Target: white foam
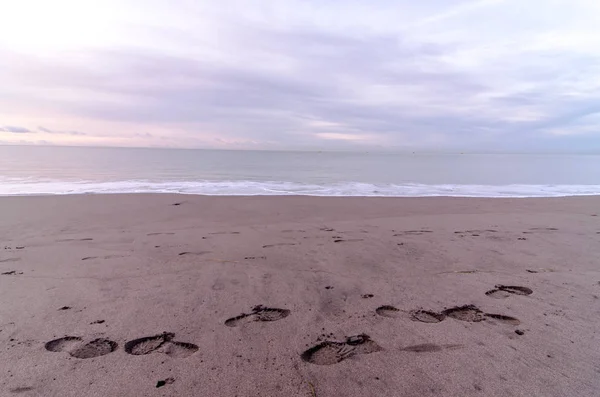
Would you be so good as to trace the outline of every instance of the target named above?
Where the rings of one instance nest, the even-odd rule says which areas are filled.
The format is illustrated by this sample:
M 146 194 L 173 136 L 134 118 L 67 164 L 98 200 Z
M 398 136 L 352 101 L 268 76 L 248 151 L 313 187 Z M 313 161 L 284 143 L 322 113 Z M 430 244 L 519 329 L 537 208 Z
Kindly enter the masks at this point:
M 52 180 L 38 181 L 12 178 L 0 180 L 0 196 L 29 195 L 55 195 L 101 193 L 107 194 L 122 193 L 174 193 L 208 195 L 230 195 L 235 196 L 272 195 L 341 196 L 376 197 L 423 197 L 438 196 L 461 197 L 550 197 L 600 195 L 600 185 L 454 185 L 446 184 L 438 185 L 416 184 L 373 184 L 350 182 L 318 185 L 293 182 L 219 181 L 186 181 L 158 182 L 139 180 L 108 182 L 97 182 L 87 181 L 69 182 Z

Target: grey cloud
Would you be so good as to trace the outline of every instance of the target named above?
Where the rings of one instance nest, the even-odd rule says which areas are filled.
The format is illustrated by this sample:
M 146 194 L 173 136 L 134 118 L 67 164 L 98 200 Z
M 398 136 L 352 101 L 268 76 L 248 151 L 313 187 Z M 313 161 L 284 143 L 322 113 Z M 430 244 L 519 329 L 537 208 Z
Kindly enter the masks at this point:
M 485 90 L 484 85 L 458 73 L 445 71 L 422 71 L 401 65 L 393 65 L 400 59 L 420 60 L 436 64 L 436 57 L 443 55 L 443 49 L 437 46 L 398 43 L 390 37 L 376 37 L 356 39 L 315 32 L 293 32 L 286 35 L 257 31 L 253 41 L 261 42 L 265 51 L 294 60 L 301 73 L 273 73 L 241 64 L 237 67 L 212 67 L 208 64 L 192 60 L 131 51 L 113 51 L 101 55 L 114 64 L 121 65 L 120 71 L 112 75 L 95 75 L 86 70 L 61 70 L 60 64 L 45 70 L 51 70 L 50 84 L 62 85 L 68 84 L 127 99 L 116 104 L 87 100 L 66 104 L 74 113 L 106 119 L 125 121 L 170 123 L 181 122 L 214 124 L 235 134 L 251 134 L 252 139 L 267 140 L 280 139 L 286 132 L 306 129 L 297 120 L 303 116 L 343 123 L 350 130 L 389 133 L 417 126 L 421 120 L 425 126 L 430 116 L 414 115 L 412 107 L 387 106 L 352 97 L 353 86 L 345 80 L 356 80 L 359 88 L 364 84 L 378 84 L 387 89 L 401 90 L 420 86 L 435 87 L 443 101 L 448 101 L 443 95 L 472 95 Z M 302 138 L 297 134 L 287 137 L 289 141 Z
M 0 131 L 2 132 L 19 133 L 33 133 L 36 131 L 32 131 L 26 128 L 17 126 L 2 126 L 4 127 L 0 127 Z
M 80 136 L 86 136 L 87 134 L 83 132 L 70 130 L 72 131 L 63 131 L 53 130 L 40 126 L 39 125 L 38 130 L 46 133 L 55 134 L 65 135 Z
M 428 145 L 440 135 L 444 138 L 440 145 L 489 146 L 501 140 L 537 136 L 557 126 L 579 126 L 600 101 L 600 94 L 569 95 L 567 86 L 572 83 L 572 74 L 566 74 L 565 80 L 558 83 L 556 76 L 570 68 L 576 70 L 583 58 L 579 55 L 545 53 L 523 60 L 523 66 L 508 65 L 506 75 L 512 79 L 532 83 L 533 89 L 496 94 L 497 85 L 491 71 L 474 72 L 460 69 L 447 62 L 461 49 L 459 44 L 441 44 L 419 41 L 407 35 L 335 34 L 310 26 L 276 29 L 248 24 L 233 32 L 250 48 L 239 45 L 238 62 L 217 63 L 129 48 L 90 52 L 80 55 L 96 64 L 109 64 L 110 68 L 95 69 L 70 63 L 26 58 L 13 54 L 9 73 L 42 89 L 60 88 L 82 93 L 80 97 L 33 97 L 29 94 L 13 94 L 9 103 L 31 103 L 69 115 L 121 122 L 148 123 L 167 126 L 181 124 L 188 126 L 189 132 L 215 131 L 222 136 L 221 142 L 256 142 L 285 144 L 335 144 L 317 140 L 316 133 L 332 131 L 349 134 L 377 136 L 393 145 Z M 56 134 L 87 135 L 77 131 L 55 131 L 39 126 L 39 131 Z M 598 65 L 598 57 L 586 58 L 586 64 Z M 526 110 L 540 116 L 517 117 Z M 202 45 L 202 41 L 189 38 L 189 45 Z M 322 127 L 310 123 L 324 121 Z M 133 134 L 141 138 L 152 136 Z

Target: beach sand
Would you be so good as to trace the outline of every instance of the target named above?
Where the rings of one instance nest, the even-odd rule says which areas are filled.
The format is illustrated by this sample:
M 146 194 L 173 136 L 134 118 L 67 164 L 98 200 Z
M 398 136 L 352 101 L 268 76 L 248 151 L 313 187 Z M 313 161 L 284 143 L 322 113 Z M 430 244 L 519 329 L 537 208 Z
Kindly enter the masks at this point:
M 0 348 L 0 396 L 302 396 L 311 397 L 368 396 L 600 396 L 600 197 L 529 199 L 247 197 L 212 197 L 169 195 L 82 195 L 74 196 L 0 198 Z

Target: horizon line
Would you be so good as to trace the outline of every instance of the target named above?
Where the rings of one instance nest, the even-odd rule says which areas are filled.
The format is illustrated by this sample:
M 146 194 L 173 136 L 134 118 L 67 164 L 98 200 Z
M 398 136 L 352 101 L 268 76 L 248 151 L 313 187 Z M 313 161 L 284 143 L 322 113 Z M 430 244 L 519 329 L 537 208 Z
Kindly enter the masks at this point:
M 351 149 L 334 149 L 300 148 L 296 149 L 288 148 L 221 148 L 199 147 L 138 146 L 98 145 L 81 145 L 25 144 L 0 143 L 0 147 L 6 147 L 69 148 L 110 149 L 181 150 L 225 151 L 246 152 L 296 152 L 319 153 L 384 153 L 407 154 L 432 154 L 479 155 L 504 154 L 525 155 L 600 155 L 600 150 L 596 149 L 587 152 L 579 151 L 493 151 L 453 150 L 417 150 L 386 148 L 382 148 L 359 150 L 355 148 Z

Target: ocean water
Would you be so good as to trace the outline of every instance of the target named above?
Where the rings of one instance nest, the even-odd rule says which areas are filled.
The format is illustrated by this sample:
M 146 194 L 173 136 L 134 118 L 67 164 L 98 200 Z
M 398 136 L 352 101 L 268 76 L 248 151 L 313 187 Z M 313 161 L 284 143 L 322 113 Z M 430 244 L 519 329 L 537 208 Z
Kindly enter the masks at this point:
M 303 195 L 326 196 L 411 196 L 520 197 L 549 197 L 600 194 L 600 156 L 591 155 L 459 154 L 417 154 L 322 152 L 286 152 L 105 148 L 21 146 L 0 146 L 0 195 L 30 195 L 108 193 L 139 193 L 146 192 L 215 195 Z

